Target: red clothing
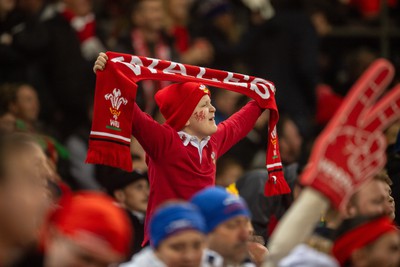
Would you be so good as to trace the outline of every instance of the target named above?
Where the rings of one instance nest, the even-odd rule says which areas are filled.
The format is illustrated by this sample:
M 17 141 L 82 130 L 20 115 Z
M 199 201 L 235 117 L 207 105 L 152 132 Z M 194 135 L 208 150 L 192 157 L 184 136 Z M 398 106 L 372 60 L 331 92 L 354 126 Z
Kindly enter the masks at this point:
M 349 5 L 355 6 L 362 15 L 367 16 L 378 16 L 381 9 L 381 1 L 379 0 L 351 0 Z M 388 0 L 387 2 L 387 6 L 393 8 L 397 6 L 398 2 L 398 0 Z
M 263 111 L 254 100 L 253 100 L 228 119 L 218 125 L 218 129 L 216 133 L 212 135 L 208 143 L 204 148 L 202 152 L 202 159 L 201 164 L 198 149 L 190 145 L 184 146 L 183 142 L 176 131 L 167 124 L 161 125 L 155 121 L 148 115 L 140 110 L 135 103 L 132 133 L 143 147 L 147 154 L 146 158 L 149 169 L 148 171 L 150 186 L 150 194 L 146 217 L 145 228 L 147 229 L 149 220 L 155 209 L 161 204 L 168 200 L 175 199 L 179 199 L 188 200 L 196 193 L 204 188 L 215 184 L 215 176 L 216 170 L 215 161 L 240 140 L 245 137 L 253 127 L 256 121 Z M 146 230 L 143 244 L 147 243 L 149 237 Z
M 175 40 L 175 45 L 176 49 L 179 53 L 183 53 L 188 50 L 190 41 L 189 32 L 186 27 L 179 26 L 175 26 L 173 29 L 173 36 Z

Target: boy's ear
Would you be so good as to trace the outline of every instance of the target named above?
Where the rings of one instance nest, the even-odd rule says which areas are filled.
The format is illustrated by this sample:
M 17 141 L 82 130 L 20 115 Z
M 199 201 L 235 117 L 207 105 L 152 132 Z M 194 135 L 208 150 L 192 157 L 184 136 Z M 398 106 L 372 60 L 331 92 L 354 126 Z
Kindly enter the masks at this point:
M 190 120 L 188 120 L 185 125 L 185 127 L 189 126 L 190 124 Z

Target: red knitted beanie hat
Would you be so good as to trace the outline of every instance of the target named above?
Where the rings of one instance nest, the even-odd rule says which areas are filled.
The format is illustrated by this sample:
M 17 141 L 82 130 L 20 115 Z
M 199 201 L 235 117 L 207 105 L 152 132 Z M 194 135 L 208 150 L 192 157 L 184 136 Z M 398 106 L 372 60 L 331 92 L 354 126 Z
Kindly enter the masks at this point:
M 210 91 L 204 84 L 195 82 L 187 82 L 183 83 L 179 83 L 170 85 L 164 88 L 157 92 L 155 96 L 155 100 L 160 109 L 160 111 L 166 120 L 166 123 L 176 130 L 178 131 L 183 129 L 186 123 L 189 119 L 200 100 L 204 95 L 210 95 Z

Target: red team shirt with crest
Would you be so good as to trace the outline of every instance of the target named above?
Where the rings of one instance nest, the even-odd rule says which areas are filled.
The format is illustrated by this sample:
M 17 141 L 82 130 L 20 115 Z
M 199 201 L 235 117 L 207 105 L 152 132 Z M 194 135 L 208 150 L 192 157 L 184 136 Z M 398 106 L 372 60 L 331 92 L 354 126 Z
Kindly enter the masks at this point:
M 218 129 L 216 133 L 212 135 L 206 146 L 202 149 L 202 159 L 200 160 L 199 149 L 190 144 L 185 146 L 182 139 L 177 132 L 173 128 L 166 124 L 162 125 L 155 121 L 147 114 L 141 111 L 139 107 L 135 104 L 133 115 L 133 125 L 132 134 L 142 146 L 146 152 L 146 160 L 148 167 L 148 172 L 150 187 L 150 196 L 146 216 L 144 245 L 149 241 L 147 226 L 152 214 L 157 207 L 166 201 L 175 199 L 188 200 L 196 193 L 204 188 L 215 184 L 216 167 L 215 162 L 234 145 L 248 134 L 263 111 L 254 100 L 248 103 L 240 110 L 229 118 L 218 125 Z

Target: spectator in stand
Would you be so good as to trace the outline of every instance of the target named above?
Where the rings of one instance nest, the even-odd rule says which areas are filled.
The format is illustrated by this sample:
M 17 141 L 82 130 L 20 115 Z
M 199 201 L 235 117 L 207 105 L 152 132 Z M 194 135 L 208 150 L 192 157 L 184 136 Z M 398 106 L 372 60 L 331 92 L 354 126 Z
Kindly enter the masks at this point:
M 350 199 L 348 203 L 346 208 L 345 215 L 348 218 L 352 218 L 356 216 L 371 216 L 386 215 L 390 215 L 392 211 L 392 207 L 389 204 L 387 188 L 387 179 L 389 179 L 386 173 L 382 172 L 374 176 L 372 180 L 368 182 L 359 189 Z
M 295 123 L 289 116 L 281 116 L 277 127 L 277 131 L 279 138 L 279 145 L 282 161 L 283 164 L 288 166 L 294 163 L 298 162 L 300 156 L 303 143 L 303 139 L 300 133 L 299 127 Z
M 141 173 L 135 170 L 130 173 L 115 168 L 104 166 L 98 166 L 97 178 L 108 194 L 116 200 L 126 211 L 134 230 L 133 232 L 134 242 L 132 242 L 130 252 L 130 257 L 138 252 L 142 249 L 141 243 L 142 244 L 144 237 L 144 221 L 148 203 L 149 191 L 149 185 L 147 173 Z
M 343 222 L 337 233 L 338 236 L 333 247 L 333 254 L 339 262 L 342 267 L 350 266 L 354 267 L 369 266 L 367 267 L 378 266 L 386 267 L 397 266 L 400 264 L 400 236 L 399 231 L 389 218 L 385 217 L 377 217 L 373 218 L 369 217 L 357 217 Z
M 0 98 L 4 99 L 2 104 L 6 105 L 8 111 L 18 119 L 23 124 L 26 131 L 32 132 L 36 132 L 38 125 L 38 118 L 40 109 L 40 105 L 38 97 L 35 89 L 31 85 L 27 84 L 5 84 L 2 88 L 1 93 L 4 95 Z
M 236 183 L 237 188 L 240 196 L 244 198 L 252 215 L 251 222 L 254 228 L 255 234 L 263 237 L 265 241 L 267 241 L 281 218 L 289 208 L 295 198 L 294 193 L 294 188 L 298 178 L 298 164 L 291 164 L 293 165 L 283 167 L 285 179 L 292 190 L 292 194 L 280 195 L 278 196 L 266 197 L 264 191 L 264 186 L 268 180 L 268 171 L 264 168 L 257 169 L 246 172 Z
M 233 158 L 229 156 L 222 156 L 218 161 L 216 173 L 216 179 L 215 184 L 222 187 L 229 187 L 233 185 L 234 189 L 235 188 L 234 184 L 235 184 L 237 180 L 241 177 L 244 171 L 243 167 L 242 167 L 238 161 Z
M 55 5 L 53 11 L 53 15 L 40 22 L 40 27 L 44 27 L 45 33 L 43 37 L 42 46 L 37 48 L 36 53 L 42 53 L 38 63 L 41 68 L 41 72 L 44 76 L 45 84 L 44 93 L 48 98 L 46 102 L 50 102 L 52 106 L 45 113 L 46 120 L 50 121 L 55 127 L 59 128 L 60 132 L 66 136 L 78 125 L 86 118 L 81 115 L 86 113 L 86 100 L 94 85 L 95 78 L 90 71 L 94 53 L 105 50 L 97 36 L 95 18 L 93 14 L 93 5 L 92 1 L 71 0 L 65 0 Z
M 247 52 L 246 61 L 252 75 L 273 81 L 276 87 L 279 92 L 276 96 L 276 101 L 281 113 L 288 114 L 298 126 L 303 137 L 310 138 L 315 134 L 314 124 L 315 98 L 315 90 L 319 81 L 318 70 L 318 62 L 319 40 L 316 32 L 308 16 L 301 9 L 291 7 L 293 3 L 298 1 L 273 1 L 272 3 L 276 9 L 276 15 L 272 18 L 264 22 L 256 41 Z M 284 3 L 289 3 L 287 8 Z
M 47 135 L 47 130 L 39 120 L 38 116 L 40 109 L 40 105 L 36 91 L 31 85 L 22 83 L 17 84 L 4 84 L 0 89 L 0 102 L 10 114 L 15 117 L 15 130 L 18 131 L 32 133 L 36 135 L 38 142 L 42 147 L 49 159 L 50 163 L 55 171 L 58 166 L 58 170 L 68 179 L 68 170 L 66 170 L 68 154 L 67 150 L 54 138 Z
M 37 93 L 42 104 L 41 109 L 43 113 L 39 115 L 43 118 L 50 118 L 50 114 L 55 108 L 53 97 L 46 91 L 47 86 L 46 81 L 47 74 L 42 70 L 45 59 L 45 55 L 49 39 L 44 22 L 53 17 L 56 13 L 55 7 L 46 0 L 21 0 L 17 2 L 16 13 L 20 14 L 20 22 L 12 32 L 11 37 L 12 41 L 9 45 L 9 49 L 13 49 L 14 53 L 8 53 L 8 57 L 16 53 L 20 56 L 13 59 L 13 62 L 4 61 L 6 70 L 7 82 L 28 83 L 37 90 Z M 11 75 L 7 74 L 12 69 L 15 64 L 18 69 L 20 74 L 17 79 L 13 79 Z
M 215 90 L 215 94 L 213 94 L 213 100 L 217 109 L 215 116 L 216 125 L 225 120 L 230 116 L 237 111 L 240 98 L 243 96 L 235 92 L 223 90 Z
M 205 38 L 197 38 L 192 41 L 188 27 L 188 23 L 190 14 L 191 1 L 187 0 L 170 0 L 168 1 L 164 1 L 166 13 L 166 20 L 165 24 L 166 28 L 166 32 L 173 40 L 175 49 L 178 53 L 180 62 L 193 65 L 203 65 L 211 63 L 213 56 L 213 50 L 211 45 Z
M 250 234 L 252 229 L 250 221 L 250 213 L 244 200 L 240 197 L 228 193 L 224 188 L 218 187 L 210 187 L 199 192 L 192 197 L 191 202 L 199 208 L 206 221 L 206 228 L 208 243 L 208 249 L 217 254 L 218 260 L 222 262 L 222 266 L 255 266 L 250 260 L 248 243 L 251 238 Z M 266 255 L 267 251 L 265 247 L 264 253 L 261 258 Z M 258 263 L 258 259 L 251 259 Z
M 100 40 L 97 36 L 96 29 L 96 23 L 95 16 L 93 12 L 93 0 L 87 0 L 83 1 L 79 0 L 63 0 L 64 6 L 61 7 L 61 14 L 66 21 L 69 22 L 72 28 L 76 33 L 80 43 L 81 52 L 84 58 L 89 61 L 94 60 L 99 52 L 105 51 L 105 48 Z
M 167 267 L 171 266 L 178 267 L 196 267 L 217 266 L 215 265 L 208 265 L 209 263 L 207 255 L 203 255 L 206 242 L 205 237 L 205 223 L 204 219 L 197 208 L 191 204 L 183 202 L 170 202 L 162 205 L 155 211 L 150 223 L 150 247 L 143 250 L 138 254 L 134 256 L 130 262 L 120 265 L 122 267 Z
M 41 236 L 41 248 L 28 256 L 17 266 L 44 267 L 77 267 L 92 266 L 105 267 L 122 262 L 127 257 L 131 240 L 132 230 L 127 217 L 123 210 L 116 205 L 111 198 L 101 193 L 91 192 L 81 192 L 73 193 L 66 190 L 64 193 L 57 206 L 49 213 L 48 218 L 43 228 Z
M 166 32 L 174 39 L 175 49 L 180 53 L 184 53 L 189 49 L 190 43 L 190 34 L 187 28 L 187 26 L 190 14 L 189 14 L 191 2 L 188 0 L 173 0 L 169 1 L 164 1 L 166 14 L 165 19 Z
M 95 1 L 96 22 L 98 22 L 98 25 L 101 30 L 103 38 L 107 48 L 111 51 L 115 50 L 119 40 L 122 36 L 127 35 L 127 32 L 129 32 L 131 21 L 131 13 L 130 6 L 132 5 L 132 1 L 128 0 L 103 0 L 101 1 Z
M 376 176 L 377 180 L 378 179 L 385 184 L 384 185 L 386 193 L 386 203 L 385 207 L 384 214 L 393 220 L 395 219 L 395 202 L 393 197 L 392 196 L 392 192 L 391 187 L 393 184 L 392 180 L 390 178 L 387 174 L 386 171 L 381 171 L 383 172 Z
M 13 57 L 10 63 L 5 59 L 5 73 L 12 71 L 15 64 L 21 73 L 17 79 L 7 74 L 7 78 L 13 82 L 27 81 L 33 84 L 38 90 L 40 98 L 43 102 L 43 111 L 42 118 L 60 128 L 62 133 L 67 133 L 71 127 L 70 123 L 79 123 L 80 115 L 84 110 L 84 100 L 89 88 L 94 88 L 94 76 L 90 74 L 92 56 L 105 49 L 97 36 L 95 20 L 92 10 L 92 1 L 66 0 L 56 4 L 52 4 L 44 0 L 33 1 L 29 0 L 21 0 L 19 4 L 19 12 L 23 15 L 16 30 L 9 30 L 3 39 L 10 39 L 7 49 L 12 51 L 7 52 L 7 59 Z
M 50 174 L 47 164 L 45 155 L 34 139 L 27 135 L 12 133 L 12 134 L 0 134 L 0 266 L 12 266 L 23 254 L 38 238 L 37 234 L 44 219 L 47 208 L 51 205 L 48 193 L 47 180 Z
M 172 40 L 165 35 L 164 28 L 165 13 L 164 11 L 163 0 L 139 0 L 134 3 L 132 8 L 131 15 L 133 27 L 127 36 L 121 38 L 117 50 L 121 52 L 154 58 L 177 61 L 178 59 L 178 55 L 174 48 Z M 154 94 L 160 89 L 169 84 L 168 82 L 148 81 L 143 81 L 140 84 L 136 100 L 141 108 L 149 114 L 154 115 L 156 107 L 154 100 Z
M 211 65 L 212 68 L 234 71 L 239 72 L 243 72 L 243 57 L 246 50 L 251 48 L 245 45 L 250 44 L 250 36 L 242 28 L 238 22 L 238 18 L 233 11 L 233 5 L 231 1 L 223 0 L 208 0 L 204 1 L 198 1 L 197 13 L 199 14 L 199 19 L 205 22 L 203 26 L 202 33 L 205 37 L 212 44 L 214 52 L 214 59 Z

